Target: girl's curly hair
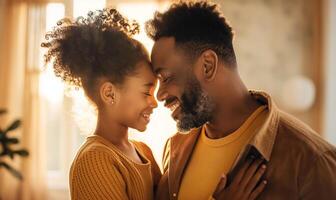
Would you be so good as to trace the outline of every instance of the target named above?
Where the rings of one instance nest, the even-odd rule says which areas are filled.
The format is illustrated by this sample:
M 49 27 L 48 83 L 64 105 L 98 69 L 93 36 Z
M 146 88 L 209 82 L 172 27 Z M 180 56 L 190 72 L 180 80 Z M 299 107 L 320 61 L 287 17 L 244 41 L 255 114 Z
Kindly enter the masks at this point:
M 115 84 L 122 84 L 125 77 L 135 71 L 135 67 L 138 62 L 143 61 L 149 62 L 149 55 L 141 43 L 130 37 L 139 32 L 139 25 L 134 21 L 130 21 L 125 18 L 115 9 L 103 9 L 88 13 L 86 17 L 80 17 L 73 21 L 69 18 L 65 18 L 59 21 L 52 31 L 46 33 L 45 37 L 46 41 L 41 44 L 42 47 L 47 48 L 47 52 L 44 58 L 46 63 L 53 61 L 53 67 L 55 75 L 61 78 L 67 83 L 78 87 L 83 86 L 84 90 L 91 96 L 95 85 L 95 81 L 100 77 L 105 77 Z

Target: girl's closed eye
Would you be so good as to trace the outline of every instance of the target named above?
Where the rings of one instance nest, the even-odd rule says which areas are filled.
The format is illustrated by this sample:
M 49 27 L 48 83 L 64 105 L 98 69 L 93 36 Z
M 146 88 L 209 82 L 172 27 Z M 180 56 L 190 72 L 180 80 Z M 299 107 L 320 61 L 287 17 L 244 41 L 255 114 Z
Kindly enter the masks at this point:
M 151 96 L 153 95 L 149 92 L 148 92 L 143 93 L 147 96 Z

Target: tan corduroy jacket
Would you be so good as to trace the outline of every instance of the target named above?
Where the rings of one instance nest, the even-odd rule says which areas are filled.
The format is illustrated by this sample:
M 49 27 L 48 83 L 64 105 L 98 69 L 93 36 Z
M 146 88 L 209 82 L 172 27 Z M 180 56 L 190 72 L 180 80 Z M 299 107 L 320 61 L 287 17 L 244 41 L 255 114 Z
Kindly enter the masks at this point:
M 310 128 L 302 122 L 283 112 L 276 107 L 269 95 L 263 92 L 251 91 L 251 94 L 262 103 L 268 105 L 269 115 L 266 121 L 260 130 L 247 146 L 239 155 L 228 175 L 230 181 L 232 179 L 245 159 L 252 154 L 263 157 L 267 163 L 267 170 L 264 178 L 269 182 L 263 192 L 258 198 L 260 200 L 290 200 L 294 199 L 315 200 L 336 200 L 336 148 L 324 140 L 319 136 Z M 182 134 L 178 133 L 169 139 L 166 145 L 163 160 L 163 175 L 159 184 L 156 198 L 162 200 L 168 199 L 172 200 L 177 199 L 180 185 L 183 175 L 200 133 L 201 128 L 191 130 L 189 134 Z

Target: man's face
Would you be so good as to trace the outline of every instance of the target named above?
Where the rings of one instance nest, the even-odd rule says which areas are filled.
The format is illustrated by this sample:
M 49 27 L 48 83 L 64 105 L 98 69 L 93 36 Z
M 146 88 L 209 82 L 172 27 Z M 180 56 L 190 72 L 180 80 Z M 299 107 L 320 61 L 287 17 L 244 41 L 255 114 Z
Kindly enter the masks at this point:
M 163 37 L 156 41 L 153 48 L 151 57 L 152 61 L 153 69 L 158 78 L 160 83 L 157 97 L 159 101 L 165 101 L 165 106 L 172 111 L 172 116 L 177 123 L 178 130 L 184 132 L 191 130 L 190 129 L 198 127 L 211 120 L 215 106 L 212 100 L 202 88 L 193 71 L 194 67 L 188 56 L 180 49 L 175 47 L 175 41 L 173 37 Z

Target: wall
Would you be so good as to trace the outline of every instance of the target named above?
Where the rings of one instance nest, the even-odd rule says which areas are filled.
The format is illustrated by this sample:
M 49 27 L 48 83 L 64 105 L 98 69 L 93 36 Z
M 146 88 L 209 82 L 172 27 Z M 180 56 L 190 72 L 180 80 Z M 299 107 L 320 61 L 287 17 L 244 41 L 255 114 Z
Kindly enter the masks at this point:
M 213 1 L 219 4 L 224 15 L 233 28 L 235 33 L 234 44 L 237 56 L 238 65 L 240 73 L 244 81 L 250 89 L 259 89 L 270 93 L 279 107 L 301 119 L 319 132 L 321 131 L 321 99 L 322 101 L 321 68 L 320 21 L 320 1 L 316 0 L 293 0 L 289 1 L 279 0 L 226 0 L 224 1 Z M 316 93 L 312 106 L 300 111 L 297 107 L 311 96 L 314 97 L 314 88 Z M 307 82 L 293 86 L 292 80 L 296 80 L 303 76 Z
M 336 145 L 336 0 L 326 0 L 324 8 L 325 10 L 325 19 L 326 19 L 324 24 L 325 40 L 324 44 L 325 48 L 325 92 L 324 123 L 324 132 L 327 139 L 331 142 Z

